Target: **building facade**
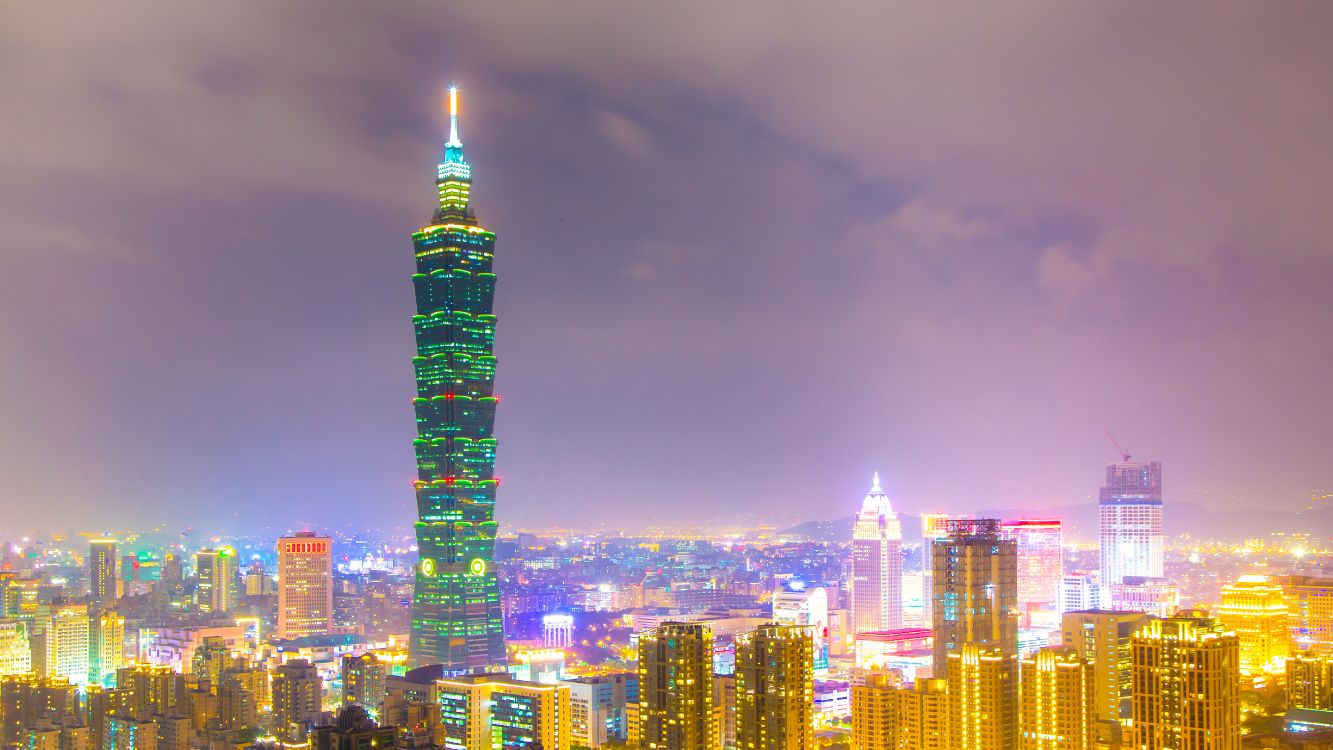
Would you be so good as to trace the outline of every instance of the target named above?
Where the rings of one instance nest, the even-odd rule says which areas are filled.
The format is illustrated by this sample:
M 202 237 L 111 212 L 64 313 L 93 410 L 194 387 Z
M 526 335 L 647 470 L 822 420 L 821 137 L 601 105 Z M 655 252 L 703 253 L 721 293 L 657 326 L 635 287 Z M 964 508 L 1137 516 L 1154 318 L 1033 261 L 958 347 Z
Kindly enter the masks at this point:
M 418 392 L 413 400 L 419 437 L 414 441 L 418 471 L 416 484 L 418 564 L 416 573 L 409 652 L 414 664 L 441 663 L 451 671 L 504 667 L 505 657 L 499 590 L 493 559 L 496 529 L 494 510 L 496 492 L 494 419 L 498 399 L 495 394 L 494 234 L 480 227 L 470 207 L 471 168 L 464 158 L 457 128 L 457 91 L 450 90 L 451 129 L 443 160 L 437 168 L 438 205 L 431 224 L 414 233 L 416 314 L 413 318 L 417 350 L 413 361 Z
M 316 535 L 312 532 L 299 532 L 293 536 L 278 539 L 278 617 L 276 634 L 279 639 L 292 639 L 306 636 L 327 634 L 332 630 L 333 616 L 332 544 L 330 538 Z
M 714 712 L 713 667 L 714 636 L 712 627 L 705 623 L 680 623 L 668 622 L 639 634 L 638 655 L 639 702 L 638 707 L 638 747 L 642 750 L 712 750 L 717 739 L 718 722 Z
M 997 647 L 967 643 L 947 656 L 947 685 L 950 708 L 950 732 L 951 746 L 960 750 L 1012 750 L 1017 747 L 1019 674 L 1017 654 Z
M 948 665 L 948 655 L 969 642 L 977 646 L 992 646 L 1016 658 L 1018 653 L 1017 566 L 1016 542 L 1001 537 L 998 521 L 993 519 L 950 519 L 947 524 L 947 537 L 932 543 L 933 595 L 933 666 L 935 675 L 945 675 Z
M 1131 636 L 1148 622 L 1148 616 L 1140 612 L 1124 612 L 1104 610 L 1065 613 L 1062 619 L 1062 645 L 1093 664 L 1094 711 L 1097 721 L 1128 725 L 1131 717 L 1132 698 L 1131 669 L 1132 661 Z
M 1063 577 L 1063 536 L 1062 523 L 1059 519 L 1007 520 L 1001 526 L 1001 535 L 1016 542 L 1017 566 L 1017 599 L 1021 608 L 1055 610 L 1059 602 Z
M 89 555 L 87 559 L 89 590 L 89 605 L 96 610 L 114 603 L 118 593 L 116 572 L 117 562 L 116 541 L 109 539 L 92 539 L 90 543 Z
M 814 701 L 813 632 L 810 626 L 773 624 L 740 635 L 736 640 L 736 747 L 742 750 L 807 750 L 813 747 Z
M 1174 617 L 1150 621 L 1132 636 L 1132 722 L 1136 746 L 1145 750 L 1239 750 L 1241 742 L 1239 640 L 1213 621 L 1205 618 Z
M 1237 634 L 1240 644 L 1240 669 L 1242 675 L 1278 674 L 1283 672 L 1285 662 L 1290 652 L 1289 622 L 1286 597 L 1282 588 L 1265 575 L 1242 575 L 1237 581 L 1222 588 L 1220 605 L 1217 611 L 1219 623 Z
M 1022 660 L 1020 667 L 1020 694 L 1019 747 L 1023 750 L 1094 750 L 1096 742 L 1095 693 L 1093 664 L 1070 650 L 1055 648 L 1044 648 Z

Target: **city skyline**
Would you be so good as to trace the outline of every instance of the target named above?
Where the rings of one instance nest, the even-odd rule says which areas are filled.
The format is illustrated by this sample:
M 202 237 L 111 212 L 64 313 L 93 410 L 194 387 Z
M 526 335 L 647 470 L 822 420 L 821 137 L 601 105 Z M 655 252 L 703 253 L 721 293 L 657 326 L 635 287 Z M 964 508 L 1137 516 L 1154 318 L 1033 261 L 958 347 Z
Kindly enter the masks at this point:
M 803 47 L 837 52 L 767 71 L 796 31 L 777 22 L 766 40 L 729 45 L 745 13 L 720 11 L 692 54 L 678 59 L 643 14 L 617 10 L 624 41 L 590 45 L 577 10 L 543 19 L 567 33 L 533 43 L 482 9 L 335 12 L 330 32 L 365 59 L 333 59 L 294 40 L 302 14 L 203 21 L 184 9 L 152 18 L 90 10 L 90 25 L 125 35 L 153 58 L 125 57 L 126 70 L 178 70 L 164 77 L 105 76 L 118 45 L 21 8 L 3 37 L 19 64 L 3 153 L 7 243 L 0 299 L 4 435 L 0 440 L 0 496 L 17 501 L 5 535 L 51 527 L 50 507 L 97 528 L 127 511 L 177 526 L 312 525 L 371 506 L 411 519 L 411 405 L 403 399 L 407 261 L 392 252 L 395 238 L 421 215 L 420 171 L 444 132 L 439 93 L 453 79 L 466 91 L 489 181 L 477 190 L 511 250 L 499 269 L 509 286 L 496 353 L 510 368 L 499 382 L 506 501 L 498 520 L 624 525 L 667 505 L 701 517 L 721 506 L 822 520 L 850 515 L 867 472 L 878 467 L 900 513 L 1072 505 L 1093 500 L 1110 453 L 1102 427 L 1168 468 L 1167 503 L 1294 510 L 1333 487 L 1322 373 L 1333 364 L 1333 347 L 1310 323 L 1331 317 L 1325 219 L 1315 196 L 1330 170 L 1321 117 L 1331 97 L 1316 75 L 1330 52 L 1312 35 L 1328 8 L 1278 17 L 1234 7 L 1216 10 L 1184 55 L 1174 35 L 1184 11 L 1148 18 L 1132 8 L 1052 11 L 1030 32 L 982 11 L 954 27 L 900 8 L 888 37 L 869 39 L 816 23 Z M 791 342 L 818 335 L 838 367 L 820 373 L 834 407 L 793 400 L 785 367 Z M 89 446 L 82 472 L 60 477 L 75 435 Z M 1141 43 L 1121 48 L 1099 32 L 1109 23 Z M 959 51 L 944 65 L 915 36 Z M 1145 63 L 1160 73 L 1141 87 L 1130 72 Z M 836 434 L 811 446 L 797 433 Z

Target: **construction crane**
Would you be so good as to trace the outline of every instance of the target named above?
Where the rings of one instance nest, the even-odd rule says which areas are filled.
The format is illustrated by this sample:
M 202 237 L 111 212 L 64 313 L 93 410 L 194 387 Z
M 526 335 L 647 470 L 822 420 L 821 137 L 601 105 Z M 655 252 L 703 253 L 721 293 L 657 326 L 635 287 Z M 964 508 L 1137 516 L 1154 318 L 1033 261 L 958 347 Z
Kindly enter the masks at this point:
M 1130 453 L 1124 450 L 1109 430 L 1109 428 L 1104 426 L 1104 430 L 1107 436 L 1110 440 L 1118 453 L 1121 455 L 1124 462 L 1129 462 L 1131 457 Z

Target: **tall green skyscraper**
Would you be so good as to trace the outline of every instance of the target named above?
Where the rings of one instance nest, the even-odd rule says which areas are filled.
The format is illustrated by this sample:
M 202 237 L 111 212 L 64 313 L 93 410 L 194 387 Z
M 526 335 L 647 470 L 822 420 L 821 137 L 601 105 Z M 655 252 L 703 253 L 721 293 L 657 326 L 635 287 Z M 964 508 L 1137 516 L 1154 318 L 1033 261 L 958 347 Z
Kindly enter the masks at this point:
M 418 313 L 413 317 L 417 349 L 413 361 L 418 389 L 414 404 L 419 437 L 414 441 L 418 468 L 416 534 L 419 552 L 413 603 L 410 657 L 415 665 L 440 664 L 449 672 L 478 671 L 506 664 L 501 611 L 493 555 L 496 526 L 494 508 L 497 480 L 493 475 L 496 443 L 493 433 L 496 406 L 493 302 L 495 278 L 492 268 L 495 235 L 480 226 L 469 206 L 471 169 L 464 159 L 458 133 L 456 89 L 450 89 L 450 136 L 437 171 L 438 205 L 431 224 L 412 234 L 417 270 L 413 278 Z

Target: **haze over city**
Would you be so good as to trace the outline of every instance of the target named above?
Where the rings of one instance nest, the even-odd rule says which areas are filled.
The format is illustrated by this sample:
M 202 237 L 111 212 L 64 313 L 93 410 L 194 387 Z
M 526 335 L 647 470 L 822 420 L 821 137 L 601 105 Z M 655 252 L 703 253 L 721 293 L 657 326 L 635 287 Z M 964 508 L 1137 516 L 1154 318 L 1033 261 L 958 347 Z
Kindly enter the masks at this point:
M 812 16 L 807 6 L 701 5 L 667 14 L 652 6 L 563 3 L 508 7 L 501 3 L 340 7 L 298 3 L 276 6 L 86 6 L 73 18 L 17 3 L 0 29 L 5 116 L 0 122 L 0 490 L 0 535 L 158 525 L 224 530 L 349 525 L 373 507 L 375 525 L 407 527 L 414 519 L 411 233 L 432 210 L 448 84 L 464 91 L 462 135 L 477 174 L 473 202 L 497 235 L 498 521 L 503 525 L 628 526 L 740 516 L 785 523 L 850 517 L 876 471 L 900 513 L 1093 505 L 1115 451 L 1106 428 L 1136 457 L 1162 461 L 1167 506 L 1296 511 L 1333 490 L 1333 408 L 1326 381 L 1333 368 L 1333 233 L 1329 6 L 1224 4 L 993 5 L 954 14 L 877 4 Z M 1189 524 L 1184 509 L 1165 518 L 1169 534 Z

